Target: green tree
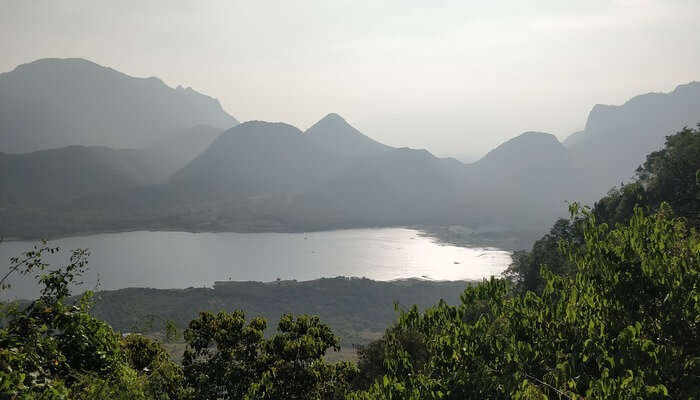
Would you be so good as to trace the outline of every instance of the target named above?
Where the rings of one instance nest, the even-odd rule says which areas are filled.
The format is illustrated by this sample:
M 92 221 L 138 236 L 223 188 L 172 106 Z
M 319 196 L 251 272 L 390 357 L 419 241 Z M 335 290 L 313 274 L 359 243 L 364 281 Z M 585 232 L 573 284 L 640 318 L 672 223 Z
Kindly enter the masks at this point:
M 59 251 L 43 243 L 20 256 L 12 259 L 8 273 L 3 280 L 14 274 L 36 274 L 41 286 L 41 296 L 22 308 L 13 302 L 0 305 L 2 321 L 0 328 L 0 398 L 21 399 L 89 399 L 102 398 L 125 399 L 177 399 L 162 388 L 162 379 L 169 375 L 159 372 L 157 376 L 134 370 L 129 364 L 119 335 L 103 322 L 89 315 L 92 293 L 87 291 L 74 302 L 70 300 L 71 286 L 77 284 L 87 267 L 88 250 L 83 249 L 73 250 L 67 265 L 52 270 L 43 259 L 43 255 Z M 171 363 L 171 374 L 177 375 L 177 366 Z
M 675 134 L 667 136 L 664 149 L 648 154 L 645 162 L 636 170 L 637 180 L 609 191 L 607 195 L 594 204 L 592 212 L 598 221 L 613 226 L 617 224 L 626 224 L 633 215 L 635 207 L 640 207 L 647 213 L 655 212 L 663 202 L 670 204 L 676 216 L 685 218 L 691 227 L 700 228 L 700 138 L 700 129 L 685 128 Z M 523 291 L 542 291 L 543 280 L 539 273 L 542 266 L 557 274 L 565 274 L 572 271 L 568 258 L 559 251 L 559 243 L 563 241 L 583 242 L 582 231 L 575 224 L 565 220 L 558 220 L 549 233 L 534 243 L 531 251 L 516 251 L 513 256 L 513 261 L 508 270 L 508 275 L 518 282 L 517 289 Z
M 646 187 L 651 207 L 656 208 L 663 202 L 667 202 L 678 216 L 682 216 L 688 219 L 691 226 L 700 227 L 700 187 L 697 180 L 697 175 L 700 170 L 700 123 L 696 129 L 685 128 L 674 135 L 667 136 L 664 148 L 648 155 L 644 164 L 638 168 L 637 173 L 640 182 Z
M 184 388 L 184 375 L 181 367 L 173 361 L 160 343 L 138 334 L 131 334 L 122 339 L 120 343 L 129 366 L 139 374 L 145 377 L 144 391 L 154 399 L 171 400 L 187 398 L 188 394 Z
M 164 330 L 165 330 L 164 341 L 167 343 L 171 343 L 178 340 L 179 338 L 179 332 L 173 320 L 167 320 L 165 321 Z
M 389 337 L 393 340 L 400 342 L 400 347 L 405 350 L 408 357 L 416 370 L 421 371 L 427 360 L 428 356 L 426 345 L 426 339 L 422 333 L 416 331 L 406 330 L 398 330 L 393 327 L 386 331 L 383 337 L 366 345 L 357 345 L 356 348 L 358 373 L 352 384 L 354 389 L 364 390 L 369 388 L 373 383 L 388 373 L 388 370 L 386 366 Z
M 417 368 L 406 350 L 394 335 L 387 336 L 387 374 L 365 391 L 353 393 L 351 399 L 427 398 L 464 399 L 502 398 L 566 398 L 570 399 L 597 398 L 633 399 L 640 398 L 697 398 L 700 387 L 700 240 L 695 232 L 688 230 L 684 220 L 671 218 L 671 210 L 663 204 L 655 215 L 645 216 L 640 208 L 636 209 L 628 224 L 611 229 L 607 224 L 598 222 L 592 213 L 572 207 L 580 221 L 585 243 L 565 243 L 562 250 L 576 270 L 572 275 L 555 275 L 543 267 L 544 287 L 540 294 L 529 292 L 513 294 L 508 280 L 493 280 L 465 290 L 461 305 L 455 307 L 442 303 L 421 313 L 415 308 L 401 314 L 396 330 L 421 331 L 427 340 L 428 360 L 424 366 Z M 473 307 L 483 311 L 477 317 L 473 312 Z
M 303 315 L 296 318 L 286 313 L 281 318 L 278 325 L 277 334 L 267 341 L 260 359 L 263 370 L 260 380 L 252 386 L 247 398 L 252 399 L 339 399 L 344 398 L 351 381 L 357 372 L 356 367 L 349 362 L 329 363 L 322 359 L 328 350 L 340 350 L 339 340 L 327 325 L 321 323 L 318 317 Z
M 185 338 L 188 343 L 183 362 L 186 381 L 198 399 L 317 399 L 343 398 L 356 371 L 354 365 L 347 363 L 328 364 L 323 358 L 328 349 L 339 350 L 338 339 L 327 326 L 321 323 L 318 317 L 301 316 L 295 319 L 290 315 L 281 316 L 276 335 L 266 341 L 263 334 L 267 323 L 261 318 L 256 318 L 247 323 L 243 311 L 230 313 L 221 312 L 217 314 L 203 313 L 190 323 L 185 333 Z
M 258 380 L 261 373 L 258 360 L 264 344 L 265 319 L 255 318 L 246 324 L 245 315 L 241 310 L 230 313 L 222 312 L 215 314 L 203 311 L 197 319 L 191 321 L 183 334 L 188 345 L 183 358 L 183 367 L 187 384 L 194 392 L 197 399 L 241 399 L 248 391 L 251 385 Z
M 515 251 L 512 257 L 512 262 L 505 274 L 514 279 L 518 284 L 518 289 L 522 291 L 533 291 L 538 292 L 543 289 L 544 281 L 540 274 L 540 268 L 545 265 L 557 274 L 569 274 L 573 268 L 565 255 L 560 252 L 559 244 L 563 241 L 580 241 L 580 231 L 576 228 L 577 222 L 564 219 L 559 219 L 544 237 L 536 241 L 530 251 Z

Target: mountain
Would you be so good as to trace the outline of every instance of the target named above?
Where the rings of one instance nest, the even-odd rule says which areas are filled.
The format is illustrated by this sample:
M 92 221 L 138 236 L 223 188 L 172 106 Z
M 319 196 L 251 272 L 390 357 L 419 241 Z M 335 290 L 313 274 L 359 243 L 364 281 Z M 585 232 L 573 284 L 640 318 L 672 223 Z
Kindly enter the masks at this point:
M 15 148 L 77 141 L 134 147 L 128 150 L 116 150 L 102 146 L 72 146 L 20 154 L 0 154 L 0 236 L 36 237 L 90 231 L 150 229 L 182 229 L 196 231 L 289 231 L 376 226 L 429 225 L 466 225 L 480 233 L 543 232 L 554 218 L 567 215 L 567 201 L 591 202 L 621 180 L 628 178 L 648 153 L 661 147 L 665 136 L 700 120 L 700 82 L 679 86 L 672 92 L 640 95 L 619 106 L 595 105 L 583 130 L 572 135 L 562 144 L 551 134 L 529 131 L 507 141 L 472 164 L 436 157 L 426 150 L 389 147 L 364 135 L 337 114 L 328 114 L 304 132 L 285 123 L 251 121 L 240 124 L 222 111 L 217 101 L 189 90 L 169 88 L 155 78 L 137 79 L 83 60 L 40 60 L 0 76 L 0 144 L 15 143 Z
M 165 137 L 154 142 L 142 149 L 146 156 L 152 159 L 158 170 L 153 172 L 159 176 L 158 182 L 165 182 L 171 178 L 176 172 L 187 165 L 197 156 L 209 147 L 214 140 L 224 131 L 221 129 L 206 125 L 198 125 L 193 127 L 174 132 Z
M 141 148 L 181 130 L 204 124 L 223 130 L 236 125 L 237 121 L 223 110 L 217 100 L 199 93 L 190 88 L 170 88 L 157 78 L 136 78 L 83 59 L 42 59 L 26 64 L 20 65 L 12 71 L 0 74 L 0 151 L 7 153 L 21 153 L 73 145 L 91 146 L 95 145 L 116 148 Z
M 63 148 L 20 154 L 0 154 L 0 208 L 16 208 L 20 209 L 49 208 L 68 203 L 79 198 L 100 193 L 119 192 L 151 184 L 159 178 L 149 172 L 156 169 L 149 157 L 139 150 L 115 150 L 104 147 L 71 146 Z
M 249 121 L 236 126 L 223 133 L 204 151 L 185 167 L 177 172 L 171 183 L 177 185 L 185 185 L 201 187 L 205 190 L 214 190 L 220 193 L 227 193 L 245 196 L 260 196 L 296 193 L 307 189 L 332 170 L 331 166 L 337 162 L 333 156 L 323 151 L 300 130 L 288 124 L 257 121 Z
M 549 224 L 554 217 L 566 215 L 566 201 L 575 201 L 586 189 L 581 187 L 577 171 L 565 147 L 551 134 L 539 132 L 526 132 L 498 146 L 476 162 L 470 165 L 470 186 L 477 188 L 471 207 L 477 214 L 485 217 L 484 222 L 511 225 L 530 225 L 544 223 Z
M 621 106 L 605 105 L 595 105 L 589 114 L 584 130 L 571 135 L 564 142 L 578 168 L 585 173 L 585 178 L 592 189 L 587 200 L 597 199 L 609 189 L 623 181 L 629 180 L 638 166 L 644 162 L 646 154 L 661 148 L 667 135 L 671 135 L 686 126 L 695 126 L 700 120 L 700 82 L 692 82 L 687 84 L 677 86 L 671 93 L 650 93 L 634 97 Z
M 463 172 L 464 165 L 455 160 L 439 159 L 425 150 L 393 149 L 369 138 L 352 127 L 337 114 L 329 114 L 304 133 L 288 124 L 257 121 L 245 122 L 223 133 L 202 153 L 175 175 L 170 185 L 188 189 L 192 193 L 209 193 L 204 197 L 209 204 L 214 199 L 220 199 L 229 206 L 233 204 L 261 217 L 277 221 L 276 225 L 292 229 L 392 224 L 425 222 L 439 215 L 445 217 L 453 208 L 446 204 L 456 202 L 459 171 Z M 240 216 L 217 212 L 215 217 L 220 223 L 234 219 L 240 222 Z
M 172 184 L 196 186 L 231 194 L 236 193 L 246 196 L 291 195 L 306 191 L 330 179 L 339 171 L 357 158 L 381 154 L 393 149 L 365 136 L 336 114 L 329 114 L 304 132 L 289 124 L 258 121 L 244 122 L 220 134 L 210 145 L 174 176 Z
M 465 165 L 453 159 L 440 159 L 425 150 L 399 148 L 358 158 L 346 164 L 323 183 L 295 198 L 287 214 L 287 220 L 300 229 L 322 229 L 355 226 L 390 226 L 411 224 L 446 223 L 457 219 L 458 204 L 464 200 L 462 180 L 465 172 Z
M 354 157 L 375 154 L 392 150 L 392 148 L 376 141 L 368 137 L 350 125 L 342 117 L 334 113 L 327 115 L 308 129 L 306 130 L 305 134 L 316 146 L 320 151 L 345 157 Z

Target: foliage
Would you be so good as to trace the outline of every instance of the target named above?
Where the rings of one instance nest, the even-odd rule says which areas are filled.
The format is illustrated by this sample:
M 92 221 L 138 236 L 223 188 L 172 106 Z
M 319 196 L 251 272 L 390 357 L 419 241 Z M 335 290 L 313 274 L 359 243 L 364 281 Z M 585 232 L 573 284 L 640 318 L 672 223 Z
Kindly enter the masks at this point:
M 187 399 L 189 391 L 184 388 L 184 375 L 181 366 L 175 363 L 159 342 L 138 334 L 131 334 L 122 339 L 121 346 L 125 354 L 128 363 L 131 368 L 146 378 L 144 388 L 145 392 L 149 394 L 155 399 Z
M 256 318 L 247 323 L 243 312 L 237 311 L 232 313 L 221 312 L 215 315 L 205 312 L 191 322 L 184 335 L 188 343 L 183 362 L 187 384 L 194 389 L 195 397 L 199 399 L 297 399 L 342 398 L 347 388 L 347 384 L 356 372 L 355 366 L 348 363 L 329 364 L 322 358 L 328 349 L 339 350 L 338 338 L 317 317 L 301 316 L 295 319 L 290 315 L 283 315 L 278 326 L 278 333 L 269 339 L 265 339 L 263 334 L 266 324 L 262 318 Z
M 598 221 L 603 221 L 607 223 L 611 226 L 618 224 L 625 224 L 632 214 L 633 216 L 634 207 L 643 207 L 646 211 L 650 210 L 648 196 L 645 186 L 640 182 L 632 182 L 610 190 L 607 195 L 595 203 L 592 211 Z
M 221 312 L 215 315 L 207 312 L 201 313 L 199 318 L 191 321 L 184 334 L 188 347 L 184 354 L 183 365 L 187 383 L 195 392 L 200 399 L 241 398 L 247 393 L 248 389 L 258 378 L 257 360 L 263 341 L 263 332 L 267 323 L 261 319 L 254 319 L 246 324 L 244 313 L 237 311 L 232 313 Z
M 392 327 L 387 330 L 381 339 L 372 342 L 366 345 L 356 345 L 356 351 L 358 359 L 357 365 L 359 372 L 352 385 L 354 389 L 367 389 L 379 378 L 381 378 L 389 372 L 386 367 L 388 345 L 389 341 L 388 336 L 400 343 L 402 349 L 406 350 L 406 355 L 410 360 L 416 371 L 421 371 L 427 360 L 428 355 L 426 345 L 426 339 L 422 333 L 412 330 L 398 330 Z
M 542 291 L 545 282 L 539 273 L 541 266 L 546 266 L 556 274 L 569 274 L 573 268 L 564 254 L 559 250 L 559 243 L 563 241 L 580 241 L 580 230 L 577 226 L 579 221 L 571 221 L 564 219 L 559 219 L 545 236 L 534 243 L 531 251 L 515 251 L 512 257 L 512 262 L 505 274 L 514 279 L 518 284 L 518 289 L 522 291 Z
M 180 334 L 179 333 L 177 327 L 174 322 L 175 321 L 169 320 L 168 319 L 165 323 L 165 333 L 164 340 L 166 343 L 170 343 L 179 339 Z
M 8 279 L 13 274 L 18 273 L 22 275 L 25 275 L 32 272 L 39 272 L 44 270 L 48 265 L 43 260 L 43 256 L 47 254 L 53 254 L 60 250 L 56 247 L 52 248 L 47 245 L 46 241 L 43 241 L 39 244 L 34 246 L 33 249 L 25 252 L 20 256 L 11 258 L 8 270 L 0 280 L 0 291 L 7 289 L 11 286 Z M 0 238 L 0 244 L 2 241 Z
M 394 332 L 417 331 L 424 334 L 429 356 L 425 366 L 416 368 L 404 347 L 394 334 L 387 336 L 387 375 L 374 383 L 369 390 L 352 394 L 353 399 L 426 398 L 468 399 L 499 398 L 566 398 L 570 399 L 593 398 L 696 398 L 700 390 L 700 273 L 700 241 L 697 234 L 688 230 L 683 220 L 669 218 L 670 210 L 664 205 L 656 215 L 646 216 L 637 208 L 628 225 L 611 230 L 606 223 L 598 223 L 593 214 L 574 205 L 574 216 L 580 218 L 584 240 L 583 245 L 567 244 L 563 249 L 576 272 L 569 276 L 557 275 L 543 268 L 544 287 L 540 295 L 530 292 L 512 295 L 509 281 L 493 279 L 463 292 L 462 305 L 455 307 L 442 303 L 420 314 L 415 308 L 401 315 Z M 469 316 L 473 307 L 483 308 L 482 301 L 489 305 L 477 319 Z
M 77 284 L 87 266 L 88 251 L 84 249 L 73 250 L 68 265 L 49 271 L 49 265 L 42 259 L 43 255 L 56 253 L 58 249 L 48 247 L 43 243 L 20 256 L 11 260 L 10 273 L 30 274 L 35 272 L 42 288 L 40 297 L 22 309 L 13 303 L 2 304 L 2 315 L 3 323 L 0 329 L 0 397 L 23 399 L 92 399 L 96 398 L 135 399 L 155 398 L 160 399 L 176 399 L 180 391 L 163 390 L 164 384 L 178 376 L 179 367 L 172 363 L 167 364 L 161 352 L 159 373 L 149 374 L 134 369 L 126 358 L 131 341 L 122 343 L 118 334 L 107 324 L 91 316 L 88 311 L 92 296 L 91 292 L 85 292 L 73 305 L 68 302 L 71 286 Z M 148 396 L 149 391 L 159 395 Z
M 687 217 L 691 226 L 700 227 L 700 187 L 697 180 L 697 175 L 700 170 L 700 123 L 696 129 L 685 128 L 674 135 L 667 136 L 664 149 L 649 154 L 645 162 L 637 171 L 640 181 L 645 185 L 651 207 L 657 207 L 663 202 L 667 202 L 677 215 Z
M 685 218 L 690 227 L 700 228 L 700 140 L 700 129 L 685 128 L 675 134 L 667 136 L 664 149 L 648 154 L 645 162 L 636 170 L 637 180 L 610 190 L 607 195 L 595 203 L 592 213 L 599 222 L 604 222 L 611 226 L 626 224 L 633 215 L 635 207 L 640 207 L 646 212 L 655 212 L 663 202 L 668 203 L 674 211 L 674 215 Z M 543 285 L 543 279 L 539 273 L 542 266 L 557 274 L 569 274 L 573 271 L 567 257 L 559 251 L 559 242 L 566 241 L 583 242 L 582 232 L 576 225 L 576 221 L 558 220 L 549 233 L 535 243 L 530 251 L 518 251 L 514 253 L 512 262 L 507 274 L 518 283 L 517 290 L 541 292 Z
M 264 336 L 266 321 L 259 317 L 247 322 L 242 312 L 210 314 L 205 312 L 190 323 L 184 335 L 188 345 L 182 366 L 174 363 L 160 343 L 139 334 L 132 334 L 122 338 L 108 325 L 88 314 L 92 293 L 87 291 L 74 305 L 68 305 L 71 285 L 77 284 L 86 267 L 88 253 L 85 249 L 74 250 L 66 267 L 50 270 L 41 255 L 49 252 L 44 244 L 13 260 L 14 273 L 46 272 L 36 276 L 42 285 L 41 297 L 23 308 L 13 303 L 3 305 L 3 324 L 0 330 L 0 398 L 36 399 L 88 399 L 103 398 L 126 399 L 265 399 L 342 399 L 358 371 L 353 363 L 328 363 L 324 359 L 327 350 L 340 350 L 339 338 L 316 317 L 283 315 L 276 334 L 267 340 Z M 167 336 L 176 337 L 176 326 L 171 322 L 165 326 Z

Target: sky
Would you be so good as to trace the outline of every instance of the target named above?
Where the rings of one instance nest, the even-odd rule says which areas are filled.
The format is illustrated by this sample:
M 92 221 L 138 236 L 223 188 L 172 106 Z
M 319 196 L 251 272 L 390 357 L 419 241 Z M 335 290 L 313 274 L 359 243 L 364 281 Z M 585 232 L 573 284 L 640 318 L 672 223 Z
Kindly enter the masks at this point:
M 47 57 L 81 57 L 138 77 L 157 76 L 170 86 L 188 86 L 220 100 L 223 108 L 239 120 L 284 121 L 304 130 L 326 114 L 335 111 L 368 136 L 393 146 L 428 149 L 435 154 L 470 161 L 521 132 L 536 130 L 555 134 L 560 140 L 584 127 L 588 113 L 595 103 L 620 104 L 635 95 L 655 91 L 669 92 L 680 84 L 700 79 L 700 31 L 696 28 L 700 12 L 699 0 L 629 0 L 389 1 L 371 0 L 189 1 L 167 0 L 133 1 L 0 0 L 0 71 L 10 71 L 20 64 Z

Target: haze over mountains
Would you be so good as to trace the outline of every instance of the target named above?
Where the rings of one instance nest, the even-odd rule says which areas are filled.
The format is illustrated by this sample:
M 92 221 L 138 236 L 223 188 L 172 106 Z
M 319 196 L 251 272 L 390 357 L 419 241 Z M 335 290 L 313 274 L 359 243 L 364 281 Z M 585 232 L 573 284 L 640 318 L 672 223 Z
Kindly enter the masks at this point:
M 700 122 L 700 81 L 677 86 L 671 93 L 649 93 L 637 96 L 620 106 L 596 104 L 591 111 L 583 131 L 570 135 L 564 142 L 572 157 L 590 185 L 592 195 L 596 196 L 632 176 L 635 170 L 641 163 L 649 152 L 661 148 L 667 135 L 673 134 L 685 126 L 692 127 Z
M 145 147 L 178 131 L 198 125 L 207 125 L 224 130 L 235 125 L 237 121 L 223 110 L 218 101 L 188 88 L 170 88 L 157 78 L 136 78 L 82 59 L 44 59 L 21 65 L 12 71 L 0 74 L 0 151 L 11 153 L 27 152 L 76 145 L 91 146 L 95 145 L 111 147 L 116 149 Z
M 89 231 L 148 229 L 279 231 L 424 224 L 460 224 L 476 228 L 518 231 L 546 229 L 554 217 L 566 215 L 566 201 L 596 199 L 614 185 L 631 176 L 646 154 L 660 147 L 665 136 L 700 121 L 700 82 L 683 85 L 670 93 L 641 95 L 620 106 L 594 106 L 584 130 L 571 136 L 562 144 L 551 134 L 530 131 L 505 142 L 471 165 L 448 158 L 438 158 L 425 150 L 389 147 L 362 134 L 337 114 L 329 114 L 304 132 L 288 124 L 254 121 L 239 123 L 223 111 L 217 101 L 188 89 L 171 89 L 155 78 L 137 79 L 80 59 L 35 61 L 0 76 L 0 153 L 22 153 L 0 155 L 0 219 L 0 235 L 12 237 L 38 237 Z

